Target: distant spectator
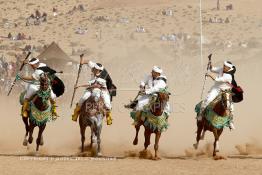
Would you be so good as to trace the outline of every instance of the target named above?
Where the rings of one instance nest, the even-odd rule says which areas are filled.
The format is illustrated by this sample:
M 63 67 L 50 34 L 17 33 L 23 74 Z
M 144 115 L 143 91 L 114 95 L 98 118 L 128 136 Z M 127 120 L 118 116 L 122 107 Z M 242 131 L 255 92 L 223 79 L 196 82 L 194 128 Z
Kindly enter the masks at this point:
M 53 10 L 53 16 L 57 16 L 58 15 L 58 11 L 57 8 L 54 7 Z
M 20 33 L 19 32 L 16 38 L 16 40 L 22 40 L 22 34 Z
M 37 11 L 36 9 L 35 14 L 36 19 L 37 18 L 41 18 L 41 14 L 38 9 Z
M 229 23 L 230 22 L 228 16 L 225 21 L 225 23 Z
M 9 33 L 8 36 L 9 39 L 13 39 L 11 38 L 13 37 L 11 33 Z
M 81 3 L 78 7 L 79 10 L 81 11 L 85 11 L 84 7 Z

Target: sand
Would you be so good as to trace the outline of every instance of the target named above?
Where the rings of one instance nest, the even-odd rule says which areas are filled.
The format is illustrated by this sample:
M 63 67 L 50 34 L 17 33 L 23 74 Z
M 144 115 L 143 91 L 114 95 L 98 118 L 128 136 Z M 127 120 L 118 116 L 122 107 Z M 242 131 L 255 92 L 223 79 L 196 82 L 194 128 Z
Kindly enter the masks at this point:
M 22 32 L 33 37 L 31 41 L 11 41 L 1 37 L 0 45 L 12 46 L 20 44 L 21 48 L 28 44 L 39 46 L 55 41 L 70 56 L 73 49 L 85 48 L 91 51 L 84 58 L 100 62 L 107 68 L 118 88 L 118 94 L 113 103 L 113 126 L 107 126 L 105 122 L 102 134 L 102 151 L 104 156 L 120 158 L 116 160 L 92 160 L 88 157 L 76 160 L 67 156 L 79 156 L 80 136 L 78 124 L 71 121 L 70 116 L 73 109 L 69 109 L 73 83 L 76 77 L 75 72 L 66 72 L 65 80 L 68 90 L 64 96 L 58 100 L 58 112 L 61 117 L 56 121 L 48 124 L 44 134 L 45 144 L 40 150 L 39 156 L 51 156 L 41 160 L 31 160 L 35 158 L 23 156 L 35 156 L 35 144 L 27 148 L 22 146 L 24 127 L 19 114 L 18 94 L 13 94 L 9 97 L 2 95 L 0 101 L 1 110 L 0 137 L 0 174 L 82 174 L 86 173 L 99 174 L 215 174 L 261 174 L 262 170 L 261 150 L 262 146 L 260 107 L 261 91 L 262 55 L 261 48 L 262 39 L 261 26 L 261 11 L 256 8 L 262 5 L 259 0 L 246 1 L 242 0 L 231 0 L 221 1 L 221 11 L 214 10 L 216 3 L 212 0 L 203 1 L 203 17 L 207 19 L 215 16 L 224 18 L 229 17 L 231 21 L 229 24 L 203 24 L 203 34 L 208 44 L 204 45 L 202 65 L 201 65 L 199 38 L 200 31 L 199 22 L 199 2 L 195 0 L 181 1 L 158 0 L 122 1 L 118 0 L 76 1 L 38 1 L 29 0 L 18 2 L 10 0 L 1 2 L 1 13 L 0 20 L 7 19 L 18 24 L 17 28 L 8 28 L 0 27 L 0 36 L 6 36 L 10 32 L 15 33 Z M 213 63 L 220 66 L 225 59 L 230 59 L 237 67 L 236 79 L 243 88 L 245 100 L 241 103 L 235 105 L 235 120 L 236 130 L 231 132 L 226 128 L 220 139 L 220 155 L 227 157 L 226 160 L 215 161 L 209 155 L 213 137 L 210 132 L 202 143 L 199 151 L 194 151 L 191 146 L 195 141 L 195 119 L 194 106 L 200 99 L 200 94 L 203 82 L 203 70 L 206 64 L 209 53 L 213 53 Z M 139 159 L 139 153 L 143 148 L 143 130 L 140 131 L 139 146 L 133 146 L 132 141 L 135 133 L 128 111 L 123 106 L 136 95 L 139 82 L 146 74 L 150 72 L 153 65 L 161 66 L 168 78 L 169 88 L 172 94 L 170 101 L 173 112 L 169 120 L 170 126 L 167 132 L 163 133 L 160 142 L 160 151 L 161 161 Z M 48 22 L 37 26 L 25 26 L 25 19 L 36 9 L 48 12 Z M 190 37 L 189 41 L 181 42 L 177 45 L 170 41 L 161 41 L 160 36 L 174 33 L 183 33 Z M 72 14 L 67 14 L 73 7 L 82 4 L 88 9 L 84 12 L 77 11 Z M 89 70 L 85 68 L 81 75 L 80 84 L 84 84 L 89 78 Z M 81 26 L 86 27 L 89 31 L 84 35 L 78 35 L 74 33 L 75 29 Z M 21 53 L 10 48 L 1 51 L 9 60 L 13 60 L 14 56 L 8 56 L 8 52 Z M 92 20 L 98 16 L 109 16 L 109 22 L 99 22 Z M 174 16 L 165 16 L 160 13 L 168 8 L 174 11 Z M 145 27 L 146 33 L 137 33 L 135 28 L 139 25 Z M 234 11 L 227 11 L 223 8 L 231 2 L 234 6 Z M 52 9 L 55 5 L 58 9 L 59 15 L 52 18 Z M 212 80 L 207 80 L 205 95 L 212 84 Z M 80 97 L 84 90 L 78 90 L 76 96 L 76 102 Z M 128 18 L 128 23 L 117 22 L 122 18 Z M 61 160 L 52 160 L 55 156 L 62 156 Z M 247 42 L 247 47 L 238 44 Z M 78 56 L 72 56 L 74 60 L 78 61 Z M 149 148 L 153 153 L 153 143 Z M 87 129 L 87 138 L 91 135 Z M 229 40 L 233 45 L 228 47 Z M 97 37 L 97 32 L 102 34 Z M 243 157 L 231 157 L 242 155 Z M 34 52 L 34 56 L 39 54 Z

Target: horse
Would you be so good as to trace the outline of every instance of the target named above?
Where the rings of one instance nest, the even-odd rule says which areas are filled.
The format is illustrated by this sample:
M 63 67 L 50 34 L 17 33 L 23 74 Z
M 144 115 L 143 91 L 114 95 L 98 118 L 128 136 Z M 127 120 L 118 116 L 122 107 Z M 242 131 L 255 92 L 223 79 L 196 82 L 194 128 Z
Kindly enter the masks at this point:
M 39 128 L 38 136 L 36 140 L 36 151 L 39 151 L 39 146 L 44 144 L 43 137 L 42 135 L 45 129 L 47 121 L 48 122 L 51 118 L 51 120 L 55 120 L 55 116 L 52 115 L 52 106 L 50 101 L 51 95 L 51 89 L 49 81 L 47 74 L 43 73 L 40 78 L 40 89 L 37 93 L 37 94 L 33 96 L 31 102 L 30 101 L 29 117 L 22 117 L 25 125 L 26 133 L 24 138 L 23 145 L 27 146 L 29 142 L 30 145 L 33 141 L 33 132 L 35 127 L 38 126 Z
M 79 122 L 81 138 L 81 150 L 82 154 L 84 151 L 85 135 L 86 127 L 89 126 L 91 130 L 90 147 L 94 152 L 94 156 L 102 156 L 101 149 L 101 135 L 103 119 L 106 113 L 106 109 L 104 105 L 104 102 L 101 95 L 102 91 L 102 87 L 98 87 L 94 88 L 90 88 L 91 92 L 91 96 L 85 101 L 81 107 L 80 111 Z
M 140 128 L 143 125 L 145 129 L 144 134 L 145 141 L 144 142 L 144 150 L 139 153 L 146 153 L 147 149 L 150 144 L 150 139 L 152 134 L 154 133 L 155 135 L 155 140 L 154 149 L 155 153 L 153 159 L 154 160 L 158 160 L 162 159 L 158 156 L 159 143 L 162 132 L 166 129 L 167 129 L 168 124 L 167 123 L 167 118 L 168 118 L 164 113 L 165 106 L 166 106 L 169 99 L 169 93 L 158 92 L 153 98 L 149 106 L 149 110 L 148 112 L 142 111 L 140 119 L 135 127 L 136 129 L 136 134 L 133 142 L 134 146 L 138 144 L 138 136 Z M 161 126 L 152 127 L 152 125 L 151 121 L 157 121 L 157 124 L 159 120 L 165 121 L 163 122 L 165 123 Z M 142 120 L 142 119 L 144 115 L 144 120 Z M 162 120 L 163 118 L 164 116 L 164 120 Z
M 221 135 L 225 126 L 228 125 L 228 124 L 230 117 L 230 107 L 232 101 L 232 97 L 230 92 L 228 91 L 222 91 L 220 95 L 210 104 L 204 112 L 202 118 L 202 120 L 197 120 L 197 132 L 196 143 L 193 145 L 195 149 L 197 149 L 199 144 L 199 141 L 204 139 L 205 132 L 208 131 L 212 132 L 215 140 L 213 146 L 213 157 L 215 157 L 217 152 L 219 152 L 219 147 L 218 142 Z M 219 127 L 214 126 L 207 118 L 209 108 L 210 109 L 214 111 L 215 117 L 219 116 L 221 120 L 225 119 L 226 122 Z

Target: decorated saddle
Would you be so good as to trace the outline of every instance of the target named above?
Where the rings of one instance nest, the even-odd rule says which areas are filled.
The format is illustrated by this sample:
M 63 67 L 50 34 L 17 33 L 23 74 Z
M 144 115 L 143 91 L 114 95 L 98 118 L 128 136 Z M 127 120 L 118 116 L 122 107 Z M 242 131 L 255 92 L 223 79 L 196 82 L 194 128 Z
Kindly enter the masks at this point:
M 214 110 L 213 111 L 215 103 L 213 102 L 211 103 L 207 106 L 207 107 L 204 112 L 205 115 L 204 116 L 210 124 L 214 126 L 216 128 L 220 129 L 226 127 L 230 126 L 229 125 L 229 123 L 232 119 L 231 116 L 222 116 L 218 115 Z M 201 102 L 197 104 L 195 108 L 195 112 L 198 114 L 200 111 L 202 100 Z
M 160 116 L 155 116 L 149 111 L 143 111 L 141 115 L 141 119 L 144 123 L 145 127 L 149 127 L 153 132 L 158 131 L 163 132 L 167 130 L 169 125 L 168 122 L 168 116 L 165 112 Z M 137 112 L 134 111 L 130 112 L 130 116 L 135 122 L 139 119 L 136 118 L 136 113 Z

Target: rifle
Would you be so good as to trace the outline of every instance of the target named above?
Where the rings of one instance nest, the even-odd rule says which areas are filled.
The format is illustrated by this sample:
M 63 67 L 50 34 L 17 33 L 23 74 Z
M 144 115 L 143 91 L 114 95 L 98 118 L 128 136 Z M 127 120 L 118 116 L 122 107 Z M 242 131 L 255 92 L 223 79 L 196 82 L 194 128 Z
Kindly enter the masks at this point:
M 21 66 L 20 67 L 19 72 L 21 72 L 26 63 L 25 62 L 29 57 L 31 53 L 32 52 L 28 52 L 28 53 L 23 62 Z M 15 80 L 14 80 L 8 93 L 7 96 L 9 96 L 13 88 L 16 83 L 17 79 L 15 77 Z
M 84 54 L 81 54 L 80 57 L 80 61 L 77 77 L 76 82 L 74 88 L 73 95 L 71 101 L 70 108 L 72 108 L 73 103 L 75 95 L 76 90 L 75 87 L 77 86 L 79 79 L 82 67 L 82 63 L 81 65 L 83 58 Z
M 212 55 L 211 53 L 208 57 L 208 59 L 207 70 L 206 70 L 204 82 L 201 94 L 201 99 L 202 101 L 204 90 L 205 90 L 205 86 L 207 78 L 206 74 L 207 74 L 211 67 L 211 59 Z

